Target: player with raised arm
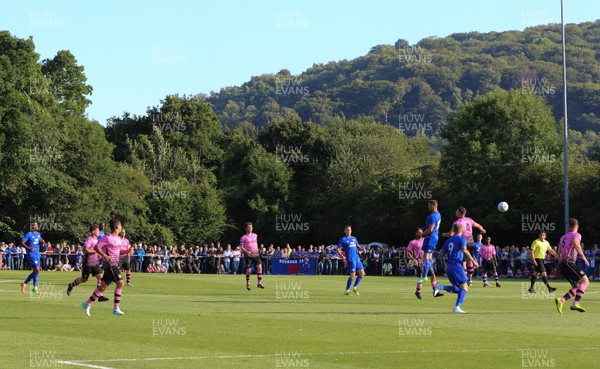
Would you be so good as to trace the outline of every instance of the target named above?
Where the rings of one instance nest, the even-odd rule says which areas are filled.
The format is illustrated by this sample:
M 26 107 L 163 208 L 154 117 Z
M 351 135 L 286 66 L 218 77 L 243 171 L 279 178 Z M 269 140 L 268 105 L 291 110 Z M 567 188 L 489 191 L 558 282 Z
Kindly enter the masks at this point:
M 465 299 L 468 291 L 468 279 L 462 265 L 463 255 L 476 266 L 478 266 L 477 261 L 473 259 L 467 248 L 467 242 L 466 238 L 462 236 L 462 225 L 459 223 L 455 223 L 452 229 L 453 235 L 445 242 L 439 255 L 439 259 L 443 261 L 444 255 L 448 255 L 448 263 L 446 269 L 446 274 L 452 286 L 444 286 L 441 284 L 437 284 L 434 291 L 434 295 L 439 293 L 442 289 L 448 292 L 459 294 L 453 311 L 455 313 L 466 313 L 462 310 L 461 306 Z
M 120 256 L 129 252 L 121 249 L 121 240 L 119 235 L 122 229 L 121 220 L 114 217 L 109 224 L 111 232 L 103 237 L 94 248 L 96 252 L 103 260 L 103 274 L 102 283 L 100 287 L 96 289 L 87 301 L 82 303 L 82 306 L 85 310 L 86 315 L 90 317 L 90 310 L 95 300 L 102 296 L 107 287 L 114 281 L 116 285 L 114 292 L 114 305 L 113 314 L 118 315 L 125 315 L 120 309 L 120 302 L 122 294 L 123 282 L 122 276 L 118 267 L 115 263 L 119 262 Z
M 488 272 L 493 272 L 494 277 L 495 279 L 496 287 L 501 287 L 498 281 L 497 264 L 497 259 L 495 246 L 491 244 L 491 237 L 487 236 L 484 241 L 484 245 L 481 247 L 480 252 L 482 259 L 482 277 L 484 282 L 483 287 L 489 287 L 490 285 L 487 281 Z
M 578 233 L 579 227 L 578 220 L 572 217 L 569 221 L 569 232 L 562 236 L 559 243 L 558 253 L 560 256 L 560 261 L 558 267 L 560 272 L 570 283 L 572 287 L 563 297 L 554 299 L 558 312 L 562 314 L 562 310 L 564 302 L 575 297 L 573 304 L 569 309 L 581 312 L 587 311 L 580 305 L 580 301 L 589 285 L 589 281 L 587 276 L 584 272 L 576 263 L 579 254 L 587 266 L 589 262 L 582 251 L 581 244 L 581 234 Z
M 531 276 L 531 285 L 527 292 L 534 293 L 536 292 L 534 288 L 538 275 L 542 275 L 542 280 L 550 293 L 554 292 L 556 288 L 550 286 L 546 277 L 547 275 L 544 263 L 546 257 L 546 253 L 549 252 L 552 256 L 557 257 L 557 254 L 546 239 L 546 231 L 541 231 L 538 239 L 534 240 L 531 246 L 530 255 L 532 260 L 533 272 Z
M 101 287 L 102 282 L 103 272 L 99 260 L 98 255 L 95 250 L 95 246 L 97 245 L 100 230 L 98 225 L 95 224 L 90 227 L 90 234 L 86 239 L 84 243 L 83 254 L 84 252 L 83 265 L 81 277 L 75 279 L 73 282 L 69 283 L 66 294 L 70 296 L 74 287 L 78 286 L 79 284 L 87 282 L 90 274 L 97 278 L 97 288 Z M 103 296 L 97 300 L 101 302 L 109 299 Z
M 421 289 L 423 282 L 428 281 L 428 275 L 432 275 L 431 285 L 434 292 L 434 296 L 438 296 L 435 293 L 435 288 L 437 283 L 435 273 L 432 268 L 433 262 L 433 253 L 437 244 L 439 235 L 439 228 L 441 221 L 441 216 L 438 210 L 438 202 L 432 199 L 428 201 L 428 207 L 430 214 L 426 221 L 426 226 L 423 233 L 424 237 L 422 249 L 424 253 L 423 266 L 423 272 L 421 276 L 417 281 L 417 290 Z
M 257 287 L 263 289 L 262 279 L 263 273 L 262 268 L 262 264 L 260 260 L 257 239 L 258 237 L 256 233 L 253 233 L 253 225 L 250 221 L 245 224 L 245 229 L 246 233 L 240 238 L 240 248 L 245 258 L 246 272 L 246 287 L 249 292 L 250 290 L 250 278 L 253 264 L 255 266 L 258 280 Z
M 470 254 L 474 256 L 474 246 L 473 229 L 475 228 L 479 230 L 482 235 L 486 233 L 485 229 L 471 218 L 466 216 L 467 212 L 466 208 L 461 206 L 462 207 L 458 207 L 455 213 L 457 220 L 452 224 L 461 224 L 463 231 L 463 235 L 467 240 L 467 248 Z M 465 255 L 464 254 L 465 260 L 463 260 L 463 267 L 467 273 L 468 281 L 468 285 L 470 286 L 472 282 L 472 277 L 475 271 L 474 266 L 472 262 L 467 260 Z M 452 230 L 441 235 L 444 237 L 450 237 L 454 234 Z
M 130 242 L 128 238 L 126 238 L 126 232 L 124 228 L 123 228 L 119 235 L 121 239 L 122 243 L 122 250 L 127 250 L 129 253 L 122 255 L 118 263 L 118 266 L 123 269 L 126 273 L 126 282 L 127 286 L 131 286 L 131 267 L 130 256 L 133 251 L 131 247 Z
M 29 282 L 33 280 L 33 287 L 32 292 L 39 295 L 41 293 L 38 289 L 38 277 L 41 270 L 39 249 L 40 245 L 44 243 L 44 241 L 41 235 L 38 231 L 38 223 L 34 220 L 30 225 L 30 230 L 21 240 L 21 245 L 27 252 L 28 260 L 31 267 L 32 271 L 25 280 L 21 284 L 21 292 L 24 293 L 25 287 Z
M 341 257 L 348 270 L 349 276 L 346 287 L 345 294 L 349 296 L 353 281 L 355 282 L 352 290 L 356 295 L 360 295 L 357 289 L 359 284 L 364 276 L 364 269 L 357 250 L 359 244 L 356 238 L 352 234 L 352 229 L 350 225 L 347 225 L 344 229 L 345 236 L 341 238 L 338 244 L 337 252 Z

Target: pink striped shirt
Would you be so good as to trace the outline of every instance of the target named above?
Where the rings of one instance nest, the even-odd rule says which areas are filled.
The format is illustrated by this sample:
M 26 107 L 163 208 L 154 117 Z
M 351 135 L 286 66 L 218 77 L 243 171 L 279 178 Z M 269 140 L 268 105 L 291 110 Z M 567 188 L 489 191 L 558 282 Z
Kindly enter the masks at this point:
M 246 234 L 241 237 L 240 242 L 240 246 L 245 250 L 249 252 L 250 252 L 251 256 L 259 256 L 257 238 L 257 234 L 253 233 L 250 234 Z
M 415 259 L 417 259 L 420 263 L 423 259 L 423 257 L 424 253 L 422 249 L 423 242 L 423 238 L 419 239 L 421 240 L 414 239 L 410 241 L 408 246 L 407 247 L 407 252 L 411 252 L 411 253 Z
M 481 247 L 480 252 L 481 257 L 485 260 L 489 260 L 493 259 L 495 254 L 496 254 L 495 246 L 493 245 L 485 245 Z
M 128 250 L 130 247 L 130 241 L 126 238 L 121 238 L 121 249 L 124 250 Z
M 466 238 L 468 243 L 469 242 L 474 242 L 474 240 L 472 234 L 473 224 L 475 223 L 473 219 L 468 217 L 461 217 L 463 218 L 459 218 L 452 224 L 460 224 L 462 227 L 462 236 Z
M 121 248 L 122 242 L 121 238 L 112 234 L 105 235 L 98 243 L 97 246 L 99 248 L 106 254 L 111 258 L 113 266 L 114 265 L 119 262 Z M 107 260 L 103 260 L 103 267 L 107 267 L 111 265 L 107 261 Z
M 84 259 L 85 264 L 88 266 L 93 266 L 98 264 L 99 262 L 99 255 L 93 250 L 98 243 L 98 239 L 91 236 L 88 236 L 85 241 L 84 244 L 84 249 L 86 249 L 95 252 L 92 254 L 85 254 Z
M 129 239 L 125 238 L 121 238 L 121 250 L 128 250 L 130 247 L 130 243 Z M 120 258 L 124 258 L 125 260 L 129 260 L 129 254 L 122 254 L 121 253 Z
M 561 251 L 561 261 L 575 263 L 579 254 L 574 246 L 574 239 L 577 238 L 580 242 L 582 237 L 580 233 L 572 231 L 565 234 L 560 240 L 561 246 L 562 246 Z

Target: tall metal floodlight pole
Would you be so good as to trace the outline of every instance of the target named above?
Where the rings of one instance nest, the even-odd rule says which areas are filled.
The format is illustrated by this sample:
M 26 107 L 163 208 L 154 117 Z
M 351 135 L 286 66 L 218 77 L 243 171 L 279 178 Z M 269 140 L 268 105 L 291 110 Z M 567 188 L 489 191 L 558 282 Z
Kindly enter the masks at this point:
M 569 165 L 568 160 L 569 156 L 568 149 L 568 131 L 567 108 L 567 89 L 566 66 L 566 52 L 565 33 L 564 10 L 564 0 L 561 0 L 561 14 L 562 36 L 562 45 L 563 77 L 563 90 L 564 118 L 563 116 L 564 124 L 564 143 L 563 141 L 564 149 L 564 201 L 565 221 L 565 233 L 568 232 L 569 214 Z

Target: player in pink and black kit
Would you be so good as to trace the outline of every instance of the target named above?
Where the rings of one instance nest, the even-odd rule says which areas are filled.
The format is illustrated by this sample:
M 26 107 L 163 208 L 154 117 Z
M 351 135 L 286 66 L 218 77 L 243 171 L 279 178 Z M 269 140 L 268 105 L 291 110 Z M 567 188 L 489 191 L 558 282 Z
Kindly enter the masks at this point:
M 560 261 L 558 267 L 561 275 L 569 281 L 572 287 L 563 297 L 554 299 L 558 312 L 562 314 L 563 303 L 575 296 L 574 302 L 570 309 L 581 312 L 587 311 L 580 305 L 580 301 L 586 290 L 589 284 L 588 278 L 584 271 L 576 264 L 578 255 L 580 254 L 586 265 L 590 265 L 581 248 L 581 234 L 578 233 L 579 227 L 577 219 L 571 218 L 569 221 L 569 232 L 562 236 L 559 243 L 558 253 L 560 256 Z
M 247 290 L 250 290 L 250 277 L 253 264 L 256 270 L 258 281 L 257 287 L 263 289 L 262 280 L 262 264 L 260 260 L 257 239 L 257 234 L 253 233 L 253 227 L 252 223 L 248 222 L 245 225 L 246 234 L 241 237 L 240 242 L 240 247 L 245 257 L 246 271 L 246 284 Z
M 467 212 L 466 208 L 460 206 L 455 213 L 457 220 L 452 224 L 460 224 L 464 233 L 461 235 L 467 239 L 467 249 L 471 255 L 475 254 L 474 240 L 473 235 L 473 227 L 479 230 L 482 235 L 486 233 L 485 229 L 471 218 L 466 216 Z M 463 267 L 467 275 L 468 280 L 468 284 L 470 287 L 472 283 L 472 279 L 475 269 L 473 262 L 467 259 L 466 255 L 463 255 Z M 451 230 L 441 235 L 444 237 L 450 237 L 454 235 L 453 231 Z
M 493 272 L 496 284 L 496 287 L 501 287 L 498 281 L 498 274 L 496 269 L 497 265 L 496 251 L 495 246 L 491 244 L 491 237 L 486 237 L 484 241 L 484 245 L 480 249 L 480 253 L 482 260 L 482 274 L 484 285 L 482 286 L 487 287 L 491 285 L 487 281 L 488 272 Z
M 82 306 L 85 310 L 86 315 L 90 317 L 90 309 L 95 300 L 102 296 L 107 287 L 114 281 L 116 285 L 114 292 L 114 305 L 113 314 L 120 315 L 125 315 L 120 309 L 120 303 L 123 285 L 123 280 L 118 266 L 114 264 L 119 261 L 121 255 L 127 254 L 129 250 L 122 250 L 121 246 L 122 242 L 118 235 L 122 231 L 121 221 L 117 218 L 110 220 L 110 224 L 111 233 L 102 238 L 95 247 L 96 252 L 103 260 L 103 275 L 101 287 L 97 288 L 87 301 L 82 303 Z
M 126 250 L 129 252 L 126 254 L 121 256 L 118 265 L 121 268 L 126 272 L 126 282 L 127 286 L 131 286 L 131 271 L 130 256 L 132 249 L 130 245 L 130 240 L 125 237 L 126 233 L 124 227 L 119 234 L 120 239 L 121 237 L 122 244 L 121 246 L 122 250 Z
M 96 244 L 97 246 L 100 230 L 98 225 L 95 224 L 90 227 L 90 234 L 86 239 L 84 243 L 83 254 L 84 252 L 83 265 L 81 277 L 75 279 L 73 282 L 69 283 L 66 294 L 70 296 L 73 289 L 75 287 L 82 283 L 87 282 L 90 274 L 97 278 L 97 289 L 101 286 L 103 274 L 103 271 L 100 265 L 98 255 L 95 250 Z M 109 299 L 103 296 L 98 299 L 98 301 L 106 301 Z
M 406 250 L 409 258 L 414 262 L 419 276 L 423 274 L 423 263 L 424 251 L 422 250 L 423 240 L 423 229 L 419 227 L 415 234 L 415 239 L 411 240 L 408 245 Z M 422 284 L 417 284 L 415 295 L 418 299 L 422 299 L 421 292 Z M 437 293 L 439 294 L 435 297 L 439 296 L 443 296 L 443 294 Z M 429 274 L 432 275 L 432 273 Z

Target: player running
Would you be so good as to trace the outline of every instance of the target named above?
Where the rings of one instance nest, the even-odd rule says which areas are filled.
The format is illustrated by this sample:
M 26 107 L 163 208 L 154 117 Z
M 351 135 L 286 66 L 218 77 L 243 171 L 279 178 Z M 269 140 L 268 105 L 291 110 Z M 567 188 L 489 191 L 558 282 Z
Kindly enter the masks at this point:
M 560 261 L 558 267 L 561 274 L 570 282 L 572 287 L 563 297 L 554 299 L 558 312 L 562 314 L 562 310 L 564 302 L 575 296 L 573 304 L 570 309 L 584 313 L 586 310 L 580 306 L 580 301 L 589 285 L 589 281 L 587 276 L 576 263 L 578 255 L 582 255 L 581 256 L 587 266 L 589 262 L 582 251 L 581 246 L 581 234 L 578 233 L 579 227 L 578 220 L 572 217 L 569 221 L 569 232 L 562 236 L 559 243 L 558 253 L 560 256 Z
M 107 287 L 114 281 L 116 285 L 114 292 L 114 305 L 113 314 L 118 315 L 125 315 L 120 309 L 120 303 L 123 285 L 123 279 L 118 267 L 114 264 L 119 261 L 121 255 L 128 253 L 129 251 L 121 249 L 121 240 L 118 236 L 122 229 L 121 222 L 118 218 L 114 218 L 108 223 L 112 232 L 102 238 L 95 247 L 96 252 L 103 260 L 103 274 L 102 283 L 100 287 L 96 289 L 87 301 L 82 303 L 82 306 L 85 310 L 86 315 L 90 317 L 90 309 L 95 300 L 102 296 Z
M 476 266 L 478 266 L 477 261 L 472 257 L 467 248 L 467 239 L 462 236 L 462 225 L 459 223 L 455 223 L 452 228 L 453 235 L 445 242 L 439 255 L 440 262 L 443 259 L 444 255 L 448 254 L 448 263 L 446 269 L 446 274 L 452 286 L 444 286 L 441 284 L 437 284 L 434 291 L 434 295 L 437 295 L 442 289 L 449 292 L 458 294 L 456 304 L 453 310 L 454 313 L 466 313 L 462 310 L 461 306 L 465 299 L 468 291 L 468 280 L 462 264 L 464 254 L 466 258 Z
M 491 244 L 491 239 L 488 235 L 485 239 L 484 244 L 481 248 L 480 252 L 482 259 L 482 277 L 484 282 L 483 287 L 489 287 L 490 285 L 487 281 L 488 272 L 493 272 L 496 284 L 496 287 L 501 287 L 498 281 L 498 274 L 496 269 L 497 265 L 497 259 L 495 246 Z
M 95 247 L 98 243 L 98 238 L 100 231 L 98 225 L 95 224 L 90 227 L 90 234 L 86 239 L 84 243 L 83 253 L 84 253 L 82 272 L 81 277 L 77 278 L 69 284 L 66 292 L 68 296 L 70 296 L 74 287 L 78 286 L 79 284 L 87 282 L 90 274 L 97 278 L 97 288 L 100 288 L 102 283 L 103 271 L 100 265 L 98 255 L 95 250 Z M 103 296 L 101 296 L 98 300 L 99 302 L 110 300 Z
M 122 244 L 121 245 L 122 250 L 127 250 L 129 253 L 122 255 L 119 261 L 118 266 L 123 269 L 126 273 L 126 282 L 127 286 L 131 286 L 131 269 L 130 256 L 133 249 L 131 248 L 129 239 L 126 238 L 126 232 L 124 228 L 123 228 L 119 235 L 121 239 Z
M 245 225 L 246 234 L 243 235 L 240 240 L 240 248 L 245 256 L 246 274 L 246 287 L 249 292 L 250 290 L 250 278 L 253 264 L 255 266 L 257 275 L 258 282 L 257 287 L 263 289 L 262 278 L 263 273 L 262 268 L 262 264 L 260 260 L 257 239 L 257 234 L 253 233 L 253 224 L 248 221 Z
M 32 292 L 39 295 L 41 293 L 38 289 L 38 275 L 41 270 L 39 249 L 40 245 L 44 243 L 44 241 L 41 235 L 38 231 L 38 223 L 34 220 L 30 226 L 30 230 L 21 240 L 21 246 L 27 250 L 27 255 L 32 271 L 26 279 L 21 284 L 21 292 L 24 294 L 25 287 L 29 282 L 33 280 L 33 287 Z
M 535 285 L 538 275 L 542 275 L 542 280 L 548 289 L 549 293 L 555 292 L 556 288 L 550 286 L 546 277 L 547 275 L 544 263 L 546 256 L 546 252 L 550 252 L 550 254 L 556 258 L 557 254 L 546 239 L 546 231 L 541 231 L 538 239 L 534 240 L 531 246 L 530 255 L 532 260 L 533 270 L 531 277 L 531 285 L 527 292 L 531 293 L 535 293 L 534 285 Z
M 345 236 L 341 238 L 338 244 L 337 252 L 341 257 L 348 270 L 349 276 L 346 287 L 345 294 L 349 296 L 353 280 L 354 284 L 352 290 L 356 295 L 360 295 L 357 289 L 359 284 L 364 276 L 363 266 L 357 250 L 359 244 L 357 240 L 352 234 L 352 229 L 350 225 L 347 225 L 344 230 Z
M 467 240 L 467 248 L 472 255 L 474 255 L 474 248 L 473 227 L 479 230 L 482 235 L 486 233 L 485 229 L 471 218 L 466 216 L 467 212 L 466 208 L 461 206 L 457 209 L 455 213 L 457 220 L 452 224 L 461 224 L 463 231 L 463 235 Z M 462 264 L 467 274 L 469 287 L 472 283 L 472 277 L 475 271 L 473 263 L 467 260 L 464 254 L 465 259 Z M 442 234 L 443 237 L 450 237 L 453 235 L 453 231 L 451 229 L 450 231 Z
M 441 216 L 438 210 L 438 201 L 431 199 L 428 203 L 428 207 L 430 214 L 426 221 L 425 231 L 423 233 L 424 237 L 422 249 L 424 253 L 423 268 L 423 272 L 421 276 L 417 281 L 417 290 L 421 289 L 423 282 L 428 281 L 428 275 L 432 275 L 431 285 L 434 291 L 434 296 L 436 296 L 435 291 L 435 287 L 437 283 L 435 273 L 432 268 L 433 260 L 433 252 L 438 242 L 439 228 L 441 221 Z

